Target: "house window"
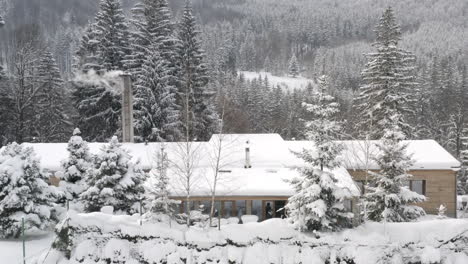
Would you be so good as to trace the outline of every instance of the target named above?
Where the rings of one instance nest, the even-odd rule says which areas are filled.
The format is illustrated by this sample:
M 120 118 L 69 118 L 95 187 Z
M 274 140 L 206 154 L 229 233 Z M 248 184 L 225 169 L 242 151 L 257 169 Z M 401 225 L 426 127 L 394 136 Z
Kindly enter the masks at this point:
M 424 195 L 426 194 L 426 181 L 424 180 L 410 180 L 409 184 L 410 190 L 411 190 L 419 194 Z
M 236 200 L 235 203 L 236 201 L 237 217 L 241 218 L 240 217 L 245 214 L 246 214 L 246 201 L 244 200 Z
M 352 200 L 348 199 L 344 200 L 344 206 L 346 211 L 348 212 L 352 212 L 353 210 L 353 204 Z
M 252 203 L 252 215 L 257 215 L 260 222 L 263 218 L 262 207 L 262 200 L 253 200 Z

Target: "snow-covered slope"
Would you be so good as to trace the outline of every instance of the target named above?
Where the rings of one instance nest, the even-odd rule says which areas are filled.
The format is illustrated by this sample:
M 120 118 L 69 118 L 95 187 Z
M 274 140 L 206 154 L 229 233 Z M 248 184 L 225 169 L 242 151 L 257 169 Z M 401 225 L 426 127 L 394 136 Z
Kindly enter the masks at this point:
M 257 72 L 241 71 L 238 73 L 243 75 L 246 80 L 252 80 L 256 78 L 261 78 L 262 80 L 267 76 L 271 86 L 275 86 L 279 85 L 283 89 L 292 91 L 294 89 L 305 89 L 310 83 L 315 88 L 315 80 L 309 79 L 299 76 L 295 78 L 287 76 L 275 76 L 268 72 Z

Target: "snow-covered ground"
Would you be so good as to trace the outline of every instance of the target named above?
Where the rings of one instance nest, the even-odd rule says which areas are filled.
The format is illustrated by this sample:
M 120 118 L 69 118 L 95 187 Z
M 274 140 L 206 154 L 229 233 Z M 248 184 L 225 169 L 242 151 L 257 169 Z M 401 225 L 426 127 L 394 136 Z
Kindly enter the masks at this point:
M 426 217 L 419 222 L 409 223 L 367 223 L 356 228 L 334 233 L 301 233 L 292 229 L 285 220 L 273 219 L 258 223 L 223 225 L 221 231 L 214 229 L 207 230 L 195 227 L 189 229 L 173 222 L 170 227 L 166 224 L 145 222 L 141 227 L 138 216 L 118 216 L 101 213 L 79 214 L 71 213 L 69 223 L 74 233 L 71 248 L 71 260 L 65 259 L 62 254 L 55 250 L 51 251 L 44 264 L 96 263 L 135 263 L 182 263 L 181 259 L 186 259 L 188 263 L 240 263 L 264 264 L 277 263 L 323 263 L 338 260 L 353 260 L 355 264 L 394 263 L 439 263 L 468 264 L 468 249 L 465 244 L 468 239 L 468 219 L 437 219 L 433 216 Z M 0 263 L 18 263 L 21 258 L 21 241 L 0 241 Z M 43 255 L 38 262 L 32 261 L 27 263 L 41 263 L 53 239 L 52 235 L 29 240 L 26 245 L 31 255 Z
M 25 245 L 26 249 L 26 262 L 27 264 L 36 262 L 37 257 L 47 254 L 51 246 L 54 239 L 54 234 L 50 233 L 45 234 L 37 235 L 29 235 L 27 236 Z M 0 263 L 11 264 L 18 264 L 22 263 L 23 254 L 22 243 L 21 239 L 8 240 L 2 239 L 0 241 Z
M 271 86 L 275 87 L 278 85 L 285 90 L 304 89 L 311 83 L 315 88 L 315 80 L 309 79 L 299 76 L 295 78 L 287 76 L 275 76 L 268 72 L 260 72 L 240 71 L 239 74 L 243 74 L 246 80 L 252 80 L 259 77 L 263 80 L 267 76 Z

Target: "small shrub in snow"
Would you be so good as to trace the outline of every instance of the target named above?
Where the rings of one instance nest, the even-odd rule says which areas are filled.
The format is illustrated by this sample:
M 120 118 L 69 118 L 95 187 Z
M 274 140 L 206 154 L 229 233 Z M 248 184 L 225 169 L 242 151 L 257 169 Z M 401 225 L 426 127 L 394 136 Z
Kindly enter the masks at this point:
M 447 210 L 446 206 L 445 206 L 442 204 L 441 204 L 438 209 L 438 214 L 437 218 L 440 219 L 445 219 L 446 217 L 446 210 Z
M 39 160 L 34 153 L 32 148 L 27 147 L 13 143 L 5 147 L 0 154 L 0 237 L 19 237 L 21 230 L 21 225 L 22 219 L 24 216 L 26 229 L 32 229 L 36 228 L 42 230 L 50 226 L 54 221 L 53 219 L 51 201 L 55 200 L 58 194 L 46 183 L 47 179 L 45 175 L 41 173 L 39 165 Z
M 101 148 L 101 152 L 95 157 L 94 168 L 91 172 L 87 181 L 89 188 L 80 195 L 84 205 L 86 212 L 94 212 L 98 211 L 104 206 L 113 206 L 116 211 L 121 211 L 131 213 L 136 203 L 143 197 L 144 189 L 142 185 L 145 179 L 145 175 L 138 165 L 131 162 L 131 157 L 127 150 L 123 149 L 115 135 L 110 141 L 110 143 Z
M 82 139 L 80 130 L 77 128 L 73 131 L 73 135 L 69 140 L 67 148 L 69 155 L 68 159 L 63 161 L 61 165 L 62 166 L 62 170 L 60 174 L 61 179 L 59 187 L 63 190 L 66 196 L 67 200 L 72 200 L 77 199 L 82 192 L 86 189 L 85 181 L 88 173 L 92 166 L 92 159 L 87 142 Z

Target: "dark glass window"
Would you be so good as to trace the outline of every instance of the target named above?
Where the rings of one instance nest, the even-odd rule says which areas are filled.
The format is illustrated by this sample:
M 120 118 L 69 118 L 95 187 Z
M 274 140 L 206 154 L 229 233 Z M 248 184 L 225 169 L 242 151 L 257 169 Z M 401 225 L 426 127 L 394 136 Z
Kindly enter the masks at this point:
M 411 180 L 410 183 L 410 189 L 415 192 L 419 194 L 424 195 L 426 194 L 426 181 L 424 180 Z

